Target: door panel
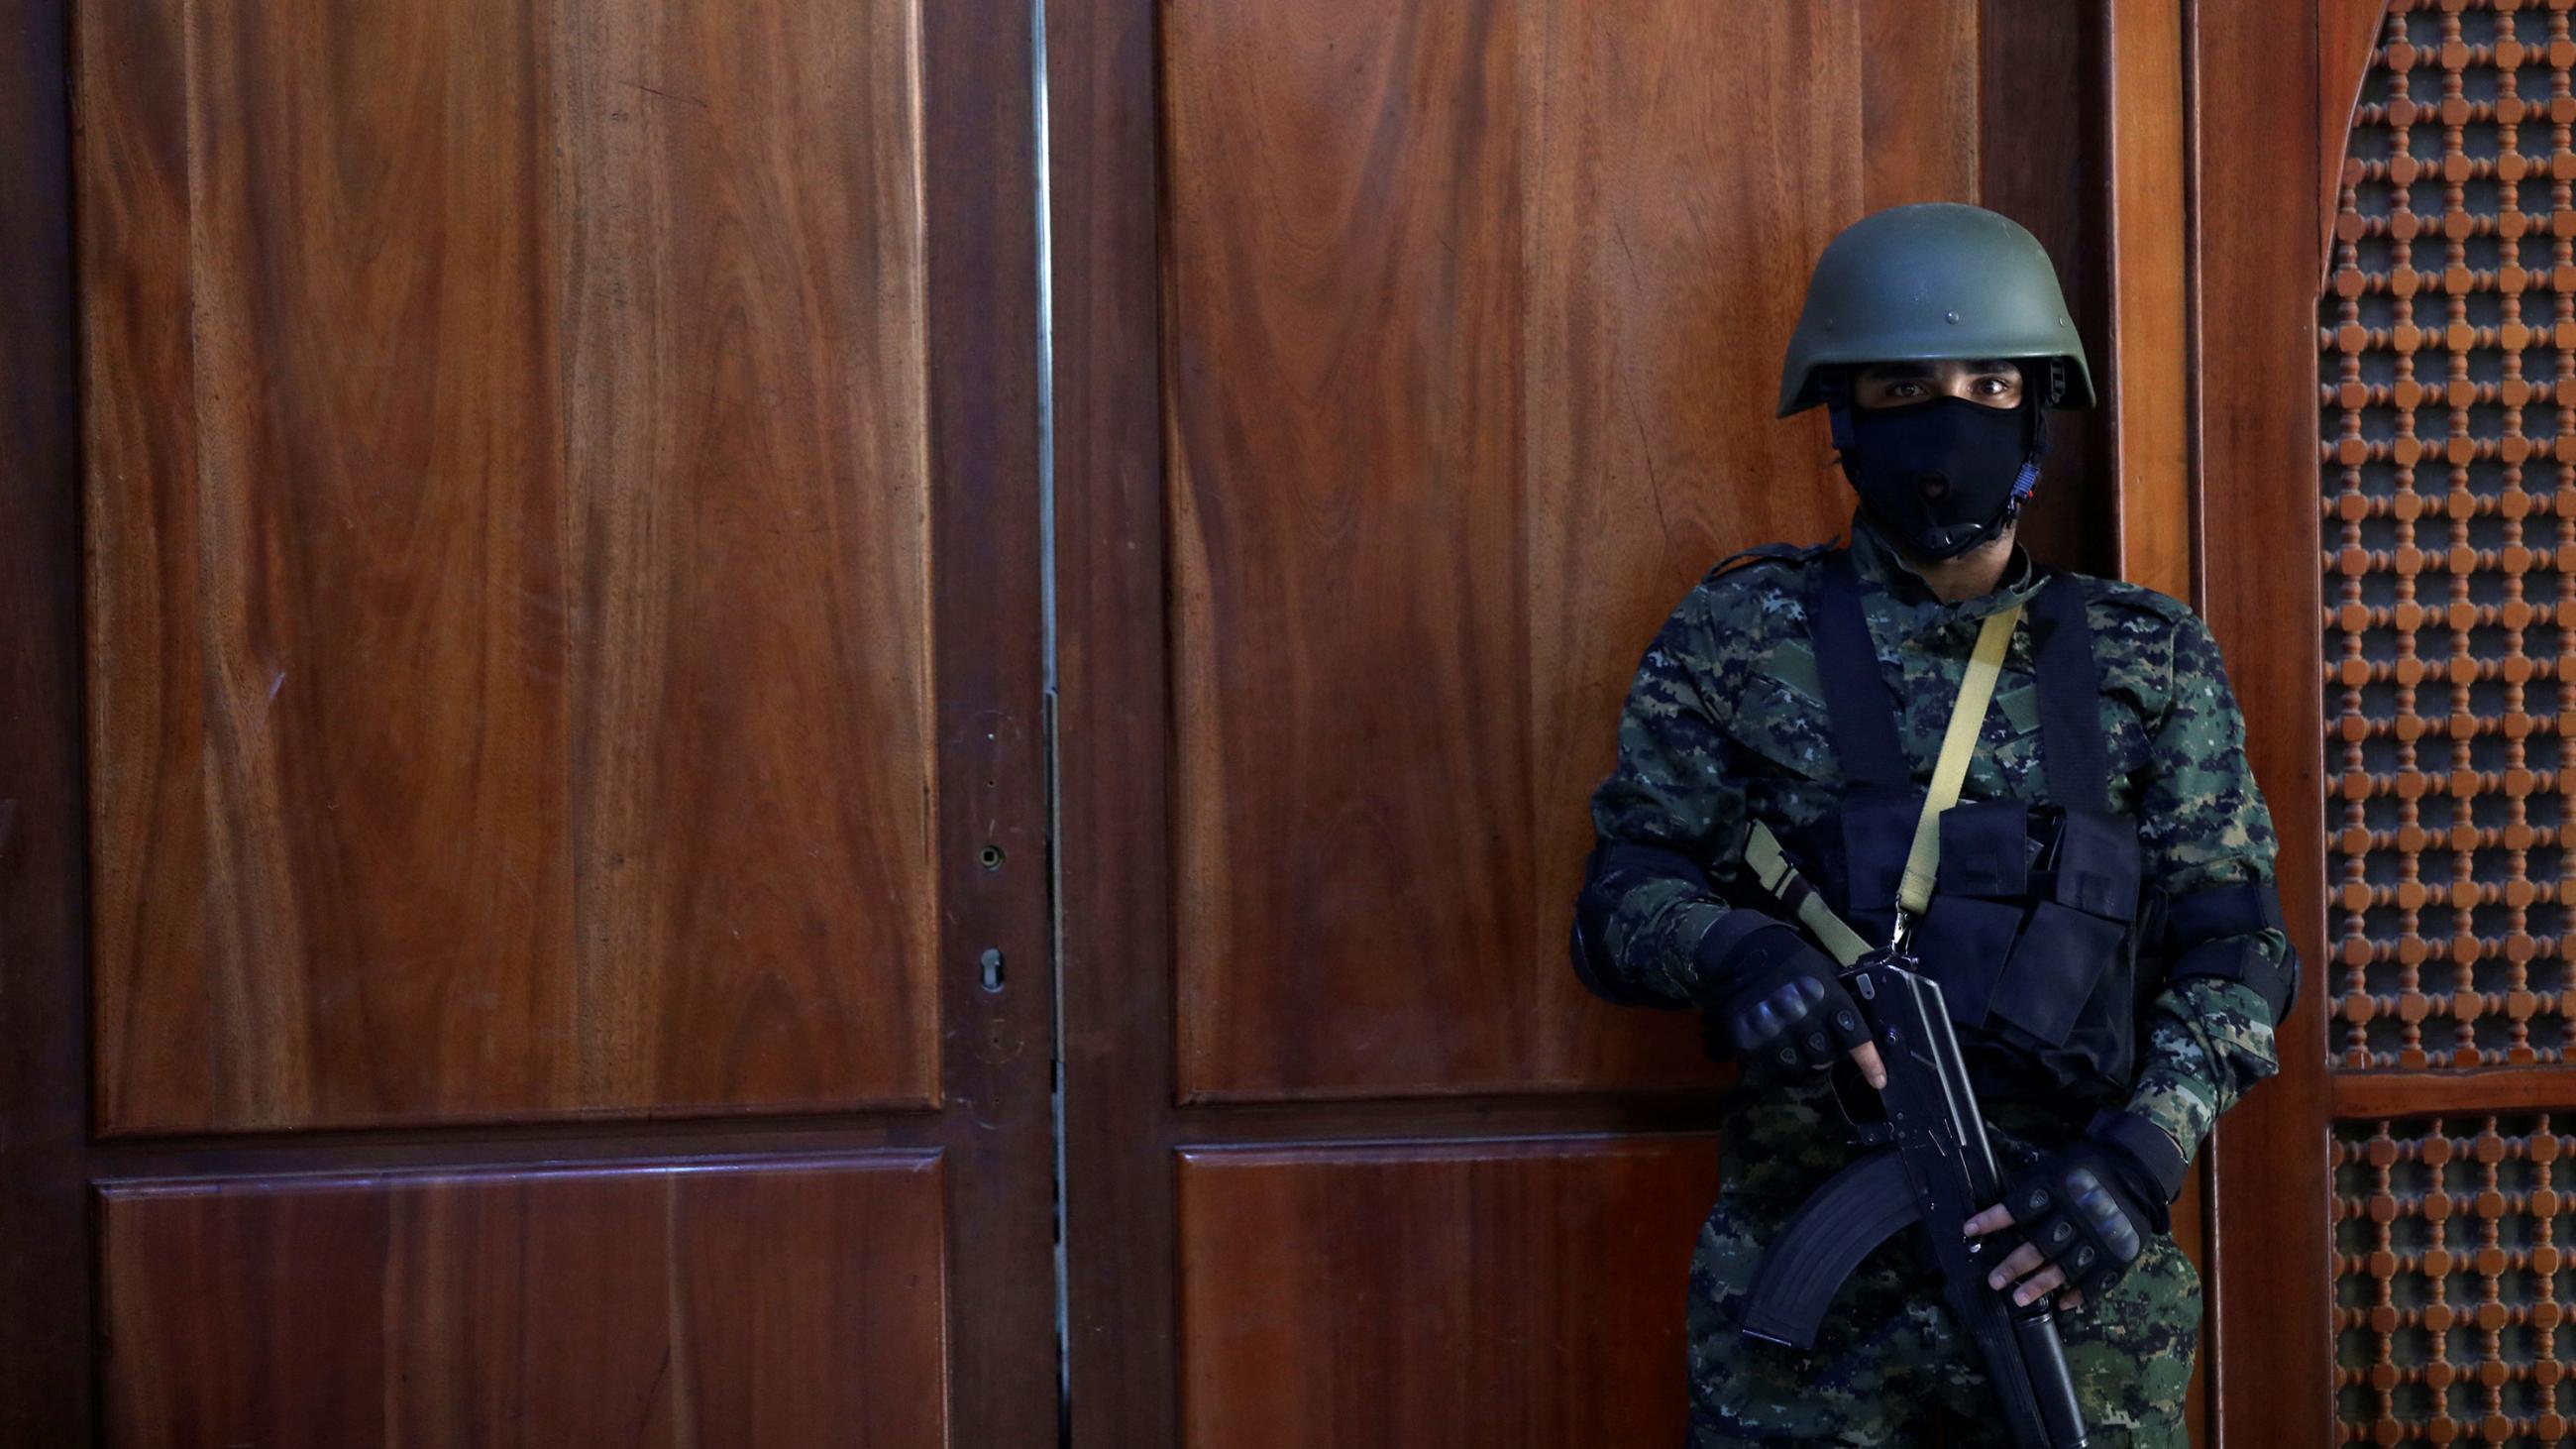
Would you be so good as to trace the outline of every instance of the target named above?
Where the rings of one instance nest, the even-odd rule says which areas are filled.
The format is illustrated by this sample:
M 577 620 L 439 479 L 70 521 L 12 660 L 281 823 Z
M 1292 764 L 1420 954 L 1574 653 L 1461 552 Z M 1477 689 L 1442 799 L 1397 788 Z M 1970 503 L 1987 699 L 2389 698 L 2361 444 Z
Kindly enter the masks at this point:
M 2334 962 L 2324 954 L 2325 804 L 2318 733 L 2322 718 L 2318 572 L 2306 564 L 2319 538 L 2316 299 L 2319 177 L 2305 134 L 2318 112 L 2318 11 L 2245 0 L 2199 0 L 2189 11 L 2191 142 L 2195 490 L 2202 533 L 2202 610 L 2222 648 L 2249 727 L 2247 747 L 2279 835 L 2278 877 L 2291 940 L 2304 961 L 2301 996 L 2275 1037 L 2281 1071 L 2220 1120 L 2202 1157 L 2215 1159 L 2209 1304 L 2214 1333 L 2203 1354 L 2215 1391 L 2220 1443 L 2236 1445 L 2335 1443 L 2332 1404 L 2338 1357 L 2327 1279 L 2332 1243 L 2325 1066 Z
M 1037 1444 L 1056 1423 L 1044 687 L 1031 11 L 1013 0 L 360 6 L 209 0 L 5 0 L 0 267 L 0 614 L 13 621 L 0 745 L 0 1287 L 0 1437 L 12 1443 L 702 1439 L 744 1424 L 778 1442 Z
M 1457 1443 L 1460 1424 L 1483 1419 L 1531 1426 L 1532 1441 L 1564 1445 L 1661 1444 L 1670 1412 L 1653 1394 L 1684 1349 L 1679 1313 L 1640 1315 L 1640 1306 L 1677 1304 L 1704 1206 L 1717 1192 L 1717 1161 L 1705 1138 L 1686 1136 L 1622 1142 L 1596 1139 L 1467 1146 L 1201 1150 L 1179 1158 L 1181 1323 L 1186 1442 L 1229 1447 Z M 1315 1353 L 1314 1343 L 1364 1336 L 1365 1354 Z
M 917 1155 L 699 1170 L 672 1167 L 292 1180 L 112 1184 L 103 1194 L 108 1438 L 121 1443 L 699 1444 L 946 1443 L 940 1167 L 935 1157 Z
M 113 1134 L 787 1106 L 927 1105 L 938 1095 L 919 39 L 911 4 L 538 8 L 505 27 L 475 9 L 103 2 L 80 29 L 81 266 L 88 331 L 91 712 L 100 1127 Z

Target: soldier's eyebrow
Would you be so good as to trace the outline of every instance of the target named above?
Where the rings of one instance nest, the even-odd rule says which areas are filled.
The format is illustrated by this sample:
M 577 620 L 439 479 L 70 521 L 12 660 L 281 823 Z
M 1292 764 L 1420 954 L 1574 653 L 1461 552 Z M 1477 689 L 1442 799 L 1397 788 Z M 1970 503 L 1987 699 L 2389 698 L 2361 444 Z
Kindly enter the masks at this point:
M 1927 378 L 1935 376 L 1935 369 L 1927 363 L 1915 362 L 1884 362 L 1868 364 L 1863 370 L 1867 375 L 1884 380 L 1907 380 Z
M 1966 364 L 1971 371 L 1977 373 L 1993 373 L 2012 374 L 2018 372 L 2017 364 L 2008 359 L 1975 359 Z

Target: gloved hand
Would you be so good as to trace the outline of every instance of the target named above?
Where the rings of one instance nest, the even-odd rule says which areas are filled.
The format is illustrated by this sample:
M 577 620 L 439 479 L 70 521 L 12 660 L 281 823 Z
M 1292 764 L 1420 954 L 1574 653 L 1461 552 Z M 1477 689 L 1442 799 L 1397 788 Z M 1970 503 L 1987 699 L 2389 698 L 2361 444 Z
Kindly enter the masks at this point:
M 2005 1225 L 2015 1226 L 2022 1241 L 1989 1275 L 1990 1286 L 2013 1289 L 2015 1302 L 2025 1304 L 2062 1285 L 2087 1298 L 2098 1297 L 2142 1254 L 2149 1234 L 2171 1232 L 2169 1203 L 2179 1194 L 2186 1164 L 2170 1139 L 2151 1123 L 2123 1111 L 2098 1112 L 2082 1138 L 2035 1161 L 2007 1182 L 2002 1204 L 1969 1220 L 1970 1235 Z
M 1782 1075 L 1830 1067 L 1838 1055 L 1856 1048 L 1869 1048 L 1863 1067 L 1875 1084 L 1884 1082 L 1862 1013 L 1840 981 L 1837 963 L 1787 925 L 1746 915 L 1745 930 L 1730 919 L 1702 943 L 1699 965 L 1728 1044 L 1748 1071 Z

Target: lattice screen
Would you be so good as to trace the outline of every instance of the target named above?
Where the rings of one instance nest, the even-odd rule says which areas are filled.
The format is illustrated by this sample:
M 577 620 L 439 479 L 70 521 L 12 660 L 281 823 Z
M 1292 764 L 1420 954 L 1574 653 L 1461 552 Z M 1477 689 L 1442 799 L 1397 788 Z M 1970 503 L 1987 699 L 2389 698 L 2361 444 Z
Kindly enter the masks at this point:
M 2576 1388 L 2561 1350 L 2576 1346 L 2576 1329 L 2565 1321 L 2576 1297 L 2576 1264 L 2567 1249 L 2576 1235 L 2576 1176 L 2566 1166 L 2576 1154 L 2576 1140 L 2556 1130 L 2575 1121 L 2540 1115 L 2339 1124 L 2333 1164 L 2337 1294 L 2338 1414 L 2344 1443 L 2472 1443 L 2521 1446 L 2564 1443 L 2576 1418 Z
M 2475 1066 L 2560 1060 L 2576 1027 L 2566 925 L 2576 894 L 2563 842 L 2575 842 L 2576 756 L 2576 203 L 2569 0 L 2398 0 L 2368 77 L 2345 165 L 2333 265 L 2321 307 L 2329 837 L 2340 874 L 2331 897 L 2342 1068 Z
M 2569 847 L 2576 844 L 2576 152 L 2570 0 L 2396 0 L 2353 124 L 2321 317 L 2328 819 L 2340 994 L 2336 1071 L 2561 1062 L 2576 1026 Z M 2566 1443 L 2576 1425 L 2576 1327 L 2564 1322 L 2576 1292 L 2571 1154 L 2576 1116 L 2519 1115 L 2338 1123 L 2334 1143 L 2337 1416 L 2343 1443 L 2533 1445 Z

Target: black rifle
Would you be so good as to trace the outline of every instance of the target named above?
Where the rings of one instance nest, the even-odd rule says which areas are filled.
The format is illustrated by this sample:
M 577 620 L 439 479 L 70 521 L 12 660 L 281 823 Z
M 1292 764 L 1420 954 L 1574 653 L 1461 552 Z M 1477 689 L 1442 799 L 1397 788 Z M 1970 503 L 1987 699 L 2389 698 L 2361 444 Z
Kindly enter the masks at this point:
M 2033 1449 L 2081 1449 L 2088 1441 L 2050 1306 L 2051 1293 L 2021 1307 L 1987 1284 L 1987 1275 L 2016 1242 L 2009 1233 L 1964 1238 L 1958 1225 L 2002 1197 L 2002 1180 L 1939 987 L 1910 955 L 1877 951 L 1844 969 L 1840 978 L 1860 1005 L 1887 1071 L 1887 1087 L 1873 1091 L 1847 1056 L 1835 1064 L 1832 1089 L 1865 1154 L 1836 1173 L 1795 1213 L 1765 1256 L 1750 1290 L 1743 1328 L 1746 1335 L 1802 1349 L 1812 1348 L 1823 1315 L 1843 1282 L 1873 1249 L 1904 1228 L 1920 1226 L 1920 1248 L 1943 1277 L 1945 1301 L 1978 1345 L 2014 1443 Z

